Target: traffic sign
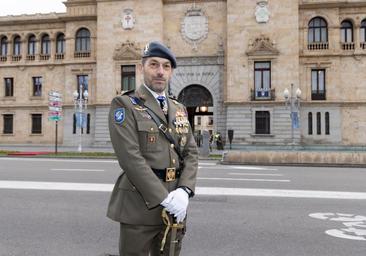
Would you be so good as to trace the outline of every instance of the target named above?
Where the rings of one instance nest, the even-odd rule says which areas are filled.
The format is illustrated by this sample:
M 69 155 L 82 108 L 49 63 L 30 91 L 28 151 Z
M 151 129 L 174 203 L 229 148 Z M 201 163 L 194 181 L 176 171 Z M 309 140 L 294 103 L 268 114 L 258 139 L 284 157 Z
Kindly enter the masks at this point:
M 58 121 L 62 120 L 62 116 L 49 116 L 48 119 L 50 121 Z
M 55 107 L 49 106 L 49 110 L 52 111 L 62 111 L 62 107 Z
M 49 101 L 53 101 L 62 102 L 62 98 L 58 97 L 49 96 L 48 99 Z
M 50 96 L 57 97 L 61 97 L 62 96 L 59 92 L 53 91 L 49 91 L 48 95 Z
M 50 101 L 48 105 L 52 107 L 61 107 L 62 106 L 62 102 L 60 101 Z

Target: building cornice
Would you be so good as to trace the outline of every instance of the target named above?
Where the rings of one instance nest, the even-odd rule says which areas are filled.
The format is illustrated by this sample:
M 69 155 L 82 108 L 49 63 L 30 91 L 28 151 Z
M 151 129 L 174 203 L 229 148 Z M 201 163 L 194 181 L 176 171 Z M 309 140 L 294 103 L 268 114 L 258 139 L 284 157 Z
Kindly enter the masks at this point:
M 10 25 L 14 26 L 19 25 L 40 24 L 55 23 L 60 23 L 72 21 L 84 21 L 97 20 L 97 15 L 77 16 L 70 16 L 64 13 L 61 14 L 61 13 L 56 16 L 46 16 L 44 17 L 36 15 L 30 15 L 10 16 L 6 16 L 0 17 L 0 26 L 5 26 Z M 5 17 L 8 19 L 1 19 Z
M 163 0 L 163 4 L 170 4 L 185 3 L 183 4 L 190 3 L 197 3 L 214 2 L 225 2 L 228 0 Z
M 314 3 L 315 2 L 308 2 L 305 0 L 303 1 L 301 1 L 299 5 L 299 9 L 310 9 L 337 8 L 347 8 L 362 7 L 366 7 L 366 2 L 364 1 L 355 2 L 345 1 L 326 1 Z

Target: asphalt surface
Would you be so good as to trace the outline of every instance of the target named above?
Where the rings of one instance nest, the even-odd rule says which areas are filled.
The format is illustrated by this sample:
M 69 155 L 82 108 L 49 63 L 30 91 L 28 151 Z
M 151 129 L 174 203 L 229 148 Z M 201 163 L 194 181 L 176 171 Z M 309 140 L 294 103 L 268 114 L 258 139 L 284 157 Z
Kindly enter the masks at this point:
M 366 255 L 366 169 L 356 168 L 236 166 L 223 166 L 211 161 L 201 161 L 197 185 L 197 194 L 190 202 L 187 234 L 181 256 L 226 256 L 231 255 L 242 256 L 362 256 Z M 83 256 L 117 254 L 118 248 L 119 225 L 105 217 L 106 210 L 111 188 L 120 171 L 117 162 L 113 160 L 64 160 L 16 158 L 0 158 L 0 256 Z M 82 184 L 86 187 L 78 191 Z

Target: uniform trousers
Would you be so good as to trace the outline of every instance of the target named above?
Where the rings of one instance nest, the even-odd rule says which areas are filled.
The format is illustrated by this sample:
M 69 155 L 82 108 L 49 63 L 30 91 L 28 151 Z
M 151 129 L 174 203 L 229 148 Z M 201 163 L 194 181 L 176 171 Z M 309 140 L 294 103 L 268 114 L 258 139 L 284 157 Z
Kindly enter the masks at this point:
M 120 256 L 169 256 L 170 238 L 171 231 L 168 234 L 164 248 L 162 255 L 160 249 L 164 234 L 165 229 L 165 225 L 155 225 L 151 226 L 141 225 L 132 225 L 128 224 L 120 223 L 120 237 L 119 246 Z M 178 242 L 175 246 L 175 256 L 179 256 L 181 250 L 182 242 L 185 232 L 185 228 L 183 229 L 177 229 L 177 235 L 176 239 Z

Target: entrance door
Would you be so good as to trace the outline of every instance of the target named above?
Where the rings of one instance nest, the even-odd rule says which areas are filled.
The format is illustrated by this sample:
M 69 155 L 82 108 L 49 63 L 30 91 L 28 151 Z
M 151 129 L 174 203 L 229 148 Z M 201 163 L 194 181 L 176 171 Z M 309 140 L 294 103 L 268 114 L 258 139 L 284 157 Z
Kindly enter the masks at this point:
M 200 143 L 200 138 L 203 130 L 207 130 L 212 132 L 213 128 L 213 99 L 211 93 L 204 87 L 200 85 L 194 84 L 186 87 L 181 91 L 177 99 L 187 107 L 188 114 L 188 118 L 196 138 L 197 144 L 199 147 Z

